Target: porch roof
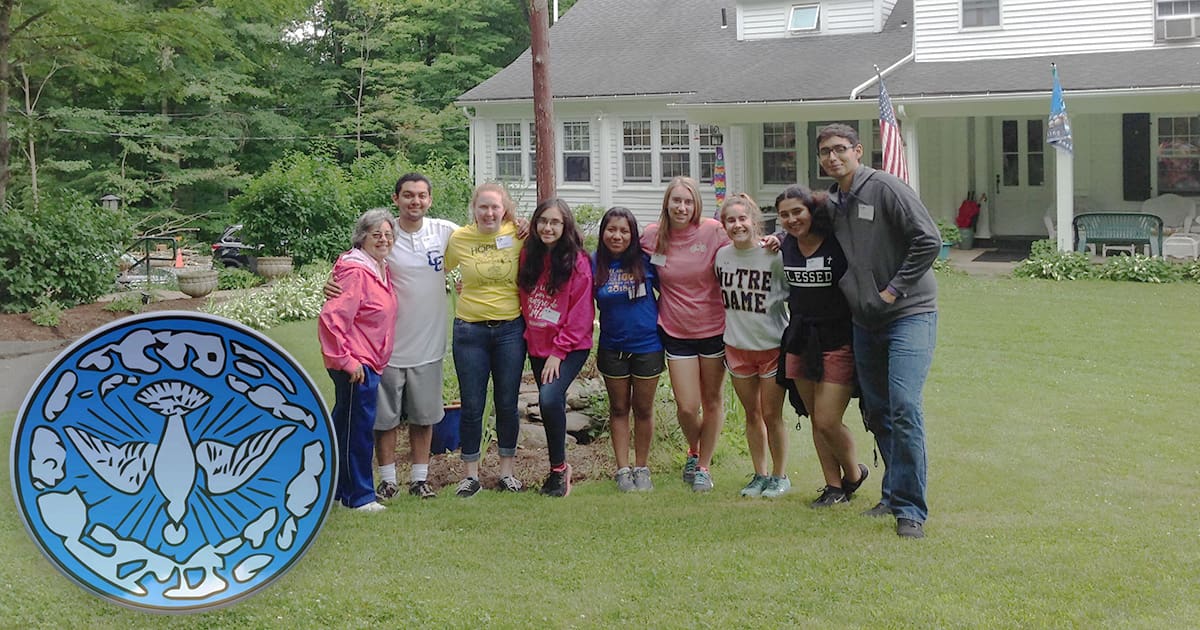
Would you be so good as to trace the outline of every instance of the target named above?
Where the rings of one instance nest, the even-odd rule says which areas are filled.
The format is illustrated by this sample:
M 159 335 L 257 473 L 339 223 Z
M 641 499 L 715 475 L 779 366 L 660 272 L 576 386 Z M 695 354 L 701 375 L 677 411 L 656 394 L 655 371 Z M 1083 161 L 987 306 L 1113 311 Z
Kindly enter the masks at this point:
M 912 19 L 912 0 L 899 0 L 881 33 L 806 36 L 737 42 L 735 6 L 727 0 L 579 0 L 551 29 L 550 72 L 555 99 L 636 96 L 666 96 L 680 104 L 845 100 L 854 88 L 874 75 L 873 64 L 885 69 L 911 53 L 913 36 L 907 25 Z M 460 104 L 530 100 L 532 96 L 531 55 L 528 49 L 518 59 L 457 99 Z M 721 9 L 726 8 L 728 28 L 721 29 Z
M 1093 91 L 1098 92 L 1129 92 L 1148 89 L 1194 90 L 1200 87 L 1200 47 L 1167 47 L 1135 51 L 1062 55 L 1037 57 L 939 62 L 915 62 L 904 64 L 885 78 L 888 90 L 894 99 L 916 100 L 932 97 L 973 97 L 1002 94 L 1048 93 L 1050 88 L 1050 62 L 1056 63 L 1065 92 Z M 867 95 L 874 96 L 879 92 L 877 86 L 867 90 Z

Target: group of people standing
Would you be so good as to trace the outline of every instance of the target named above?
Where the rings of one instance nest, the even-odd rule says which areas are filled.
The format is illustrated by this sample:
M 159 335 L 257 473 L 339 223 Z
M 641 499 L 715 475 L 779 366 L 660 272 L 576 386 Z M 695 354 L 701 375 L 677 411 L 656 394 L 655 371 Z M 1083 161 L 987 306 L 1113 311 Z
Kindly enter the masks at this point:
M 930 268 L 941 243 L 936 227 L 915 193 L 896 177 L 860 164 L 863 149 L 854 128 L 836 123 L 819 131 L 820 166 L 837 182 L 829 193 L 791 185 L 774 201 L 783 232 L 765 236 L 761 211 L 748 195 L 733 195 L 720 206 L 717 220 L 706 218 L 696 181 L 677 176 L 666 187 L 659 220 L 640 231 L 635 215 L 623 206 L 609 209 L 600 220 L 598 250 L 589 256 L 569 205 L 557 198 L 539 203 L 528 224 L 515 218 L 515 204 L 503 186 L 490 182 L 475 188 L 467 226 L 425 217 L 433 196 L 428 178 L 405 174 L 394 189 L 399 221 L 379 210 L 366 212 L 356 225 L 354 247 L 336 263 L 320 322 L 320 339 L 337 395 L 334 414 L 341 452 L 337 499 L 349 507 L 373 511 L 398 492 L 395 468 L 396 429 L 403 418 L 409 423 L 413 465 L 409 493 L 428 498 L 436 495 L 427 482 L 430 427 L 442 417 L 441 382 L 446 319 L 445 273 L 458 268 L 462 279 L 455 307 L 452 349 L 462 397 L 461 434 L 465 474 L 455 491 L 462 498 L 479 493 L 480 446 L 487 384 L 492 381 L 501 491 L 523 490 L 513 471 L 518 433 L 517 397 L 527 356 L 536 383 L 549 450 L 549 472 L 539 491 L 550 496 L 568 496 L 572 479 L 566 456 L 566 392 L 591 351 L 597 310 L 600 328 L 596 362 L 608 392 L 618 490 L 645 491 L 653 488 L 648 460 L 654 429 L 654 395 L 664 367 L 669 375 L 678 421 L 687 444 L 681 478 L 698 493 L 714 489 L 710 465 L 724 422 L 723 382 L 728 371 L 744 413 L 753 473 L 742 496 L 779 497 L 792 487 L 786 471 L 789 432 L 782 415 L 790 388 L 813 423 L 813 439 L 825 485 L 814 508 L 847 502 L 869 476 L 842 417 L 855 391 L 861 391 L 864 420 L 874 435 L 885 465 L 881 501 L 864 514 L 896 516 L 899 536 L 922 537 L 925 518 L 925 450 L 921 391 L 930 366 L 936 333 L 936 285 Z M 380 482 L 372 487 L 372 443 Z

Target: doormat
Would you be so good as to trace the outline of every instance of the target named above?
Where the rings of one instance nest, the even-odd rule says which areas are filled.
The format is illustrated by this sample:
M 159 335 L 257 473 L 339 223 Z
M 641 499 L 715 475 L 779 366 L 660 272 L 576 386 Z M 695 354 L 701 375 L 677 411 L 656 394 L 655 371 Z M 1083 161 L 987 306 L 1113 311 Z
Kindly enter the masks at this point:
M 1029 251 L 1017 249 L 996 249 L 985 251 L 977 256 L 972 260 L 975 262 L 1017 262 L 1026 259 L 1029 255 Z

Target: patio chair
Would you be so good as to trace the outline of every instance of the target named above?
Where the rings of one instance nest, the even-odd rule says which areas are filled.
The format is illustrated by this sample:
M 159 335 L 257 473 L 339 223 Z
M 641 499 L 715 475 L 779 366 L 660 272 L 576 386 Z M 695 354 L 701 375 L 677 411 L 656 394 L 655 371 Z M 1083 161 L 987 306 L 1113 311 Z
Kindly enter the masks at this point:
M 1163 242 L 1163 256 L 1195 259 L 1200 257 L 1200 232 L 1193 232 L 1194 229 L 1200 230 L 1196 220 L 1197 212 L 1194 200 L 1174 194 L 1168 193 L 1146 200 L 1140 209 L 1144 213 L 1157 215 L 1163 219 L 1165 238 Z

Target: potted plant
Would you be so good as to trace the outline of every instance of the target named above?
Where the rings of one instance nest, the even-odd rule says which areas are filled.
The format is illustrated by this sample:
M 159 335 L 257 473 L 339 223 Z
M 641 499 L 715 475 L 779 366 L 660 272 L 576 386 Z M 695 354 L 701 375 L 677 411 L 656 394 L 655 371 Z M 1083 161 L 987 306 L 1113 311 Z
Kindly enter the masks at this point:
M 213 269 L 183 270 L 176 276 L 179 291 L 193 298 L 205 296 L 218 288 L 218 271 Z
M 938 260 L 947 260 L 949 257 L 949 251 L 952 246 L 960 241 L 961 235 L 958 226 L 938 218 L 936 222 L 942 241 L 941 249 L 938 255 Z

